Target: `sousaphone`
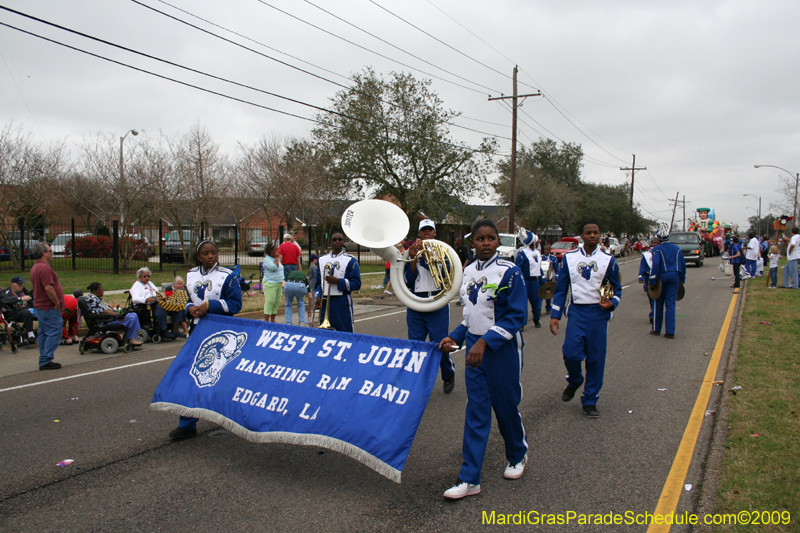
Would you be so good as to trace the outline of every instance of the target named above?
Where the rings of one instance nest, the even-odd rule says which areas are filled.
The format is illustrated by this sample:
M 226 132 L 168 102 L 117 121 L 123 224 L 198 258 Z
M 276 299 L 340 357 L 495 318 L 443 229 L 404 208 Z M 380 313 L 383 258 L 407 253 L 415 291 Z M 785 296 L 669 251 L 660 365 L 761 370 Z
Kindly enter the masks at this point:
M 392 286 L 398 299 L 408 307 L 420 312 L 431 312 L 442 308 L 458 295 L 461 288 L 463 277 L 463 269 L 462 264 L 455 250 L 444 242 L 432 239 L 423 241 L 423 248 L 417 255 L 424 257 L 439 292 L 432 296 L 424 298 L 414 295 L 406 286 L 403 274 L 405 263 L 411 261 L 408 250 L 401 255 L 394 245 L 404 239 L 408 233 L 410 225 L 407 217 L 400 207 L 387 201 L 373 199 L 358 202 L 348 207 L 342 216 L 342 225 L 344 233 L 353 241 L 368 248 L 374 253 L 390 263 L 390 277 Z

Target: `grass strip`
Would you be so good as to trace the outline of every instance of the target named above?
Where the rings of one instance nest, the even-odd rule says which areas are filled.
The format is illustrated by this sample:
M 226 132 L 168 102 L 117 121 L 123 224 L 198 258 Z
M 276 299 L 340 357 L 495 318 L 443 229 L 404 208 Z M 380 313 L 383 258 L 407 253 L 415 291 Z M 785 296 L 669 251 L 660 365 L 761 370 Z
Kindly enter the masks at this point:
M 800 414 L 800 290 L 767 289 L 764 277 L 746 281 L 747 298 L 743 312 L 741 335 L 732 382 L 727 381 L 730 413 L 729 427 L 721 470 L 721 480 L 716 512 L 736 514 L 742 511 L 789 511 L 792 515 L 790 524 L 753 525 L 720 525 L 715 531 L 760 531 L 781 532 L 800 531 Z M 731 390 L 736 385 L 742 389 Z

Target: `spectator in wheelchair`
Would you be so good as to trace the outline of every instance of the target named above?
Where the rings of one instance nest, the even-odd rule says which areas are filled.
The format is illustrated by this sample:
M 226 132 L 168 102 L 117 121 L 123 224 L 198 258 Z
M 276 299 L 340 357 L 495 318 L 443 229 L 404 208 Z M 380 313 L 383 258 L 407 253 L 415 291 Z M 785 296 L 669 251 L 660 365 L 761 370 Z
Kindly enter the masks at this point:
M 176 339 L 176 334 L 170 331 L 167 319 L 169 315 L 166 310 L 159 306 L 157 300 L 158 290 L 154 283 L 149 280 L 152 274 L 150 269 L 146 267 L 142 267 L 137 272 L 137 280 L 130 289 L 130 296 L 133 304 L 144 304 L 152 306 L 154 316 L 161 331 L 161 337 L 164 339 Z
M 11 287 L 0 291 L 0 302 L 5 319 L 10 322 L 18 322 L 22 324 L 27 334 L 27 343 L 25 348 L 32 348 L 36 343 L 36 339 L 33 326 L 33 321 L 35 317 L 35 312 L 33 308 L 33 296 L 30 290 L 24 287 L 25 280 L 20 276 L 14 276 L 11 280 Z
M 184 279 L 180 276 L 176 276 L 169 290 L 164 290 L 164 298 L 171 299 L 180 302 L 185 306 L 189 299 L 189 295 L 185 285 Z M 169 316 L 171 316 L 172 320 L 172 332 L 182 338 L 187 338 L 189 333 L 185 309 Z M 185 298 L 178 298 L 179 293 L 183 294 Z M 180 326 L 182 332 L 177 331 Z
M 110 323 L 122 323 L 125 327 L 125 336 L 133 346 L 142 346 L 142 341 L 138 340 L 137 335 L 140 325 L 138 317 L 135 313 L 131 312 L 121 316 L 116 312 L 110 308 L 103 298 L 104 294 L 104 290 L 102 284 L 98 282 L 93 282 L 87 288 L 91 293 L 83 296 L 89 310 L 93 314 L 106 314 L 120 316 L 119 320 L 114 321 Z

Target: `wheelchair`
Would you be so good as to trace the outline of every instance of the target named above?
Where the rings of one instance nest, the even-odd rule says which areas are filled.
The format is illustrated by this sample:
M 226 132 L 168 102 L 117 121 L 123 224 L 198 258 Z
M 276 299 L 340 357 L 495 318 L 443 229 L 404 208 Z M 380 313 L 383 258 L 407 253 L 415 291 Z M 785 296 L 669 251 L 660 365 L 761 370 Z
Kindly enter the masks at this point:
M 110 324 L 119 318 L 112 315 L 91 313 L 83 297 L 77 298 L 79 311 L 87 326 L 88 334 L 80 341 L 78 346 L 80 355 L 90 351 L 101 351 L 107 354 L 114 354 L 122 346 L 125 352 L 129 353 L 133 351 L 133 345 L 124 338 L 125 326 L 121 323 Z
M 136 313 L 139 319 L 141 329 L 138 331 L 137 338 L 144 343 L 149 340 L 155 344 L 160 343 L 164 339 L 161 334 L 161 331 L 156 319 L 154 310 L 157 303 L 149 304 L 133 304 L 129 291 L 124 291 L 127 296 L 126 309 Z M 174 338 L 165 340 L 176 340 Z
M 4 344 L 9 344 L 12 353 L 17 354 L 19 346 L 27 344 L 26 336 L 22 324 L 15 322 L 7 322 L 1 309 L 0 312 L 0 349 L 6 345 Z

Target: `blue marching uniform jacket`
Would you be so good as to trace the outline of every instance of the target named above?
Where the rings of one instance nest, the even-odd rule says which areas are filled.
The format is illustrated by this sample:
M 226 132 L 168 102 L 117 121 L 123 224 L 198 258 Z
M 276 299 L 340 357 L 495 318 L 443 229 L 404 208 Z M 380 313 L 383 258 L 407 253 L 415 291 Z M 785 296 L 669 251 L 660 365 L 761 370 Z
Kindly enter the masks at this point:
M 643 283 L 643 289 L 648 298 L 649 304 L 649 318 L 652 320 L 654 316 L 655 301 L 650 297 L 647 288 L 649 281 L 650 272 L 652 268 L 652 251 L 646 251 L 642 253 L 642 258 L 640 262 L 639 276 L 638 277 L 640 283 Z
M 518 251 L 515 261 L 516 266 L 520 269 L 526 286 L 527 297 L 532 309 L 534 322 L 538 323 L 540 319 L 540 299 L 538 294 L 540 281 L 542 274 L 541 264 L 542 264 L 541 254 L 538 249 L 532 249 L 528 246 Z M 526 324 L 527 322 L 527 312 L 526 314 Z
M 450 323 L 449 303 L 436 311 L 428 312 L 422 312 L 407 308 L 407 317 L 408 339 L 413 340 L 425 341 L 429 338 L 431 342 L 438 343 L 447 336 Z M 410 263 L 406 263 L 404 269 L 404 280 L 407 286 L 416 296 L 425 297 L 430 297 L 440 292 L 422 255 L 418 255 L 417 267 L 413 272 Z M 443 352 L 440 364 L 442 379 L 446 381 L 453 377 L 455 372 L 455 365 L 449 353 Z
M 578 388 L 584 381 L 580 362 L 586 360 L 586 383 L 581 400 L 583 405 L 595 405 L 602 387 L 606 354 L 608 323 L 621 300 L 622 291 L 617 263 L 612 256 L 600 250 L 599 246 L 589 255 L 582 247 L 564 254 L 553 299 L 551 317 L 560 320 L 570 289 L 571 293 L 565 339 L 562 351 L 568 374 L 567 378 L 568 386 Z M 600 307 L 600 288 L 610 282 L 614 295 L 610 301 L 613 307 L 610 311 Z
M 324 320 L 327 312 L 327 297 L 329 283 L 324 279 L 326 275 L 332 275 L 339 278 L 337 284 L 330 287 L 330 315 L 329 320 L 333 328 L 337 331 L 354 332 L 353 304 L 350 292 L 360 290 L 361 286 L 360 269 L 355 257 L 343 251 L 336 255 L 331 252 L 320 257 L 318 261 L 319 266 L 316 278 L 315 297 L 323 297 L 322 308 L 320 312 L 320 324 Z
M 678 246 L 665 241 L 652 249 L 653 255 L 652 266 L 649 279 L 649 285 L 654 286 L 660 277 L 662 286 L 661 295 L 655 303 L 655 316 L 653 324 L 653 331 L 660 332 L 665 321 L 665 334 L 675 335 L 675 316 L 677 296 L 680 283 L 685 283 L 686 275 L 685 259 L 682 252 Z
M 195 267 L 188 272 L 186 278 L 186 288 L 189 294 L 189 300 L 185 308 L 187 316 L 190 307 L 200 305 L 207 301 L 209 305 L 208 314 L 215 314 L 233 316 L 241 310 L 242 306 L 241 287 L 237 276 L 229 269 L 217 264 L 207 270 L 200 266 Z M 190 430 L 196 428 L 197 418 L 180 416 L 179 427 Z M 192 322 L 196 324 L 199 318 L 192 318 Z
M 518 408 L 522 395 L 521 374 L 523 340 L 519 330 L 523 326 L 527 309 L 526 289 L 519 269 L 512 262 L 502 259 L 496 254 L 485 262 L 477 259 L 465 268 L 461 294 L 464 304 L 463 312 L 464 320 L 449 336 L 460 345 L 466 341 L 467 353 L 480 338 L 487 344 L 481 364 L 477 368 L 465 367 L 465 379 L 468 397 L 462 448 L 463 462 L 459 477 L 463 482 L 479 484 L 483 460 L 492 425 L 492 408 L 495 413 L 500 431 L 505 441 L 506 458 L 511 465 L 522 461 L 527 452 L 527 440 Z

